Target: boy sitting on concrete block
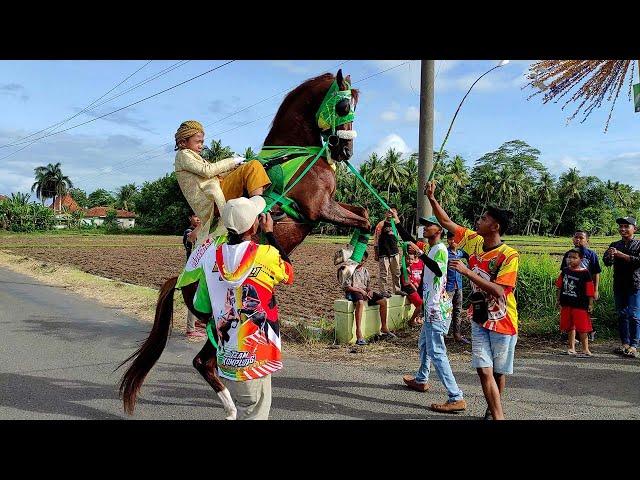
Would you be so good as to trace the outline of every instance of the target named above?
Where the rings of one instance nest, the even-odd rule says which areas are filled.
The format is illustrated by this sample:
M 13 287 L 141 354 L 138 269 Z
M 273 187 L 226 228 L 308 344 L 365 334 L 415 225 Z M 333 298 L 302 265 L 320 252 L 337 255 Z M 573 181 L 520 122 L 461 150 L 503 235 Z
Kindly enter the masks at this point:
M 365 251 L 361 261 L 353 270 L 351 274 L 346 266 L 341 267 L 338 271 L 338 279 L 345 291 L 345 295 L 346 299 L 352 301 L 355 306 L 354 313 L 356 328 L 357 345 L 366 345 L 367 343 L 362 334 L 361 324 L 365 303 L 367 301 L 368 306 L 380 305 L 381 335 L 383 339 L 396 338 L 396 335 L 389 331 L 387 325 L 387 301 L 385 297 L 379 293 L 373 291 L 370 287 L 370 276 L 368 271 L 364 265 L 368 257 L 368 252 Z

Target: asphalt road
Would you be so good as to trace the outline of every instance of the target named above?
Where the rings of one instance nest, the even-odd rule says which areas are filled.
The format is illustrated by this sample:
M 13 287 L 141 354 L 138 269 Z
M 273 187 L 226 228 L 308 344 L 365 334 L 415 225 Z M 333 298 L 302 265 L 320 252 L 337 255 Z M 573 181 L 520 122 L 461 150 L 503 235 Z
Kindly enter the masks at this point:
M 78 297 L 63 288 L 41 284 L 29 277 L 0 268 L 0 419 L 168 419 L 172 420 L 223 419 L 223 411 L 217 397 L 191 366 L 191 360 L 202 345 L 187 342 L 182 334 L 176 331 L 169 341 L 163 355 L 146 380 L 133 418 L 124 414 L 116 391 L 121 372 L 112 372 L 147 336 L 151 325 L 123 314 L 117 309 L 107 308 Z M 470 357 L 452 361 L 453 370 L 469 404 L 468 412 L 457 415 L 434 414 L 425 408 L 429 403 L 445 400 L 445 391 L 433 373 L 433 389 L 427 393 L 413 392 L 403 387 L 400 376 L 407 371 L 397 367 L 377 368 L 313 361 L 287 356 L 285 343 L 284 369 L 273 376 L 272 419 L 475 419 L 481 417 L 486 407 L 476 373 L 470 368 Z M 504 413 L 510 419 L 640 419 L 640 361 L 624 359 L 600 350 L 597 343 L 593 350 L 599 355 L 591 359 L 575 359 L 550 352 L 516 355 L 515 374 L 508 378 Z

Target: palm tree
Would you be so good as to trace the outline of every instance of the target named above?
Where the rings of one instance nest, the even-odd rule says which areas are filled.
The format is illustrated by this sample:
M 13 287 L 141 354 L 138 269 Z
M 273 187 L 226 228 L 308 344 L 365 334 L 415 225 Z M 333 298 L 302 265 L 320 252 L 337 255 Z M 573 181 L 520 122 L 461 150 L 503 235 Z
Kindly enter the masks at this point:
M 381 160 L 378 155 L 374 151 L 369 157 L 360 167 L 360 173 L 367 181 L 373 185 L 379 182 L 382 164 Z
M 611 191 L 614 198 L 614 202 L 619 206 L 626 208 L 631 202 L 631 197 L 633 193 L 633 189 L 629 185 L 621 184 L 617 181 L 612 183 L 609 179 L 606 184 L 606 188 Z
M 253 148 L 249 147 L 245 150 L 243 157 L 244 155 L 244 158 L 249 159 L 255 158 L 258 155 L 251 149 Z
M 574 198 L 581 198 L 581 192 L 584 186 L 584 179 L 579 175 L 579 171 L 574 167 L 560 176 L 560 192 L 566 199 L 565 205 L 560 215 L 559 221 L 553 233 L 555 235 L 562 221 L 563 216 L 570 200 Z
M 226 158 L 232 157 L 234 154 L 233 150 L 228 146 L 223 146 L 221 140 L 212 140 L 211 147 L 203 146 L 203 149 L 201 153 L 202 158 L 208 161 L 213 163 Z
M 397 151 L 393 148 L 389 148 L 382 160 L 382 164 L 380 168 L 380 181 L 382 184 L 387 186 L 387 201 L 389 201 L 391 189 L 397 190 L 404 184 L 408 176 L 407 172 L 404 166 L 402 158 L 402 153 Z
M 70 188 L 74 187 L 68 176 L 63 175 L 60 167 L 61 163 L 59 162 L 54 165 L 50 163 L 46 166 L 41 166 L 34 169 L 35 177 L 35 182 L 31 188 L 32 193 L 35 190 L 37 198 L 42 200 L 43 206 L 46 198 L 53 198 L 53 203 L 54 207 L 56 196 L 64 196 Z
M 554 185 L 553 177 L 548 173 L 543 173 L 535 190 L 538 198 L 534 212 L 527 225 L 526 235 L 529 235 L 533 226 L 533 222 L 536 221 L 536 216 L 540 206 L 544 206 L 543 201 L 546 203 L 550 200 Z M 541 223 L 539 219 L 537 232 L 539 235 L 540 225 Z
M 30 197 L 30 195 L 26 193 L 16 192 L 18 193 L 12 193 L 11 196 L 10 201 L 15 205 L 24 206 L 28 205 Z
M 469 182 L 469 175 L 463 159 L 460 155 L 455 155 L 448 167 L 447 172 L 452 183 L 458 188 L 462 188 L 466 186 Z
M 134 196 L 138 190 L 135 183 L 125 185 L 121 186 L 116 192 L 116 196 L 119 206 L 123 206 L 124 210 L 129 210 L 129 204 Z

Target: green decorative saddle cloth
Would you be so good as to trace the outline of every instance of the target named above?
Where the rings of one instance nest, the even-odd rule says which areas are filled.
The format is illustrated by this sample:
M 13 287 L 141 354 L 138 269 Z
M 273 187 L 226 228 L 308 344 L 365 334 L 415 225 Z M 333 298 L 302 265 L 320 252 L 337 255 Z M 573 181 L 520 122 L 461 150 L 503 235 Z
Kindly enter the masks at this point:
M 271 181 L 270 187 L 264 192 L 263 196 L 268 204 L 279 197 L 287 186 L 293 179 L 296 173 L 305 162 L 316 155 L 321 149 L 321 147 L 309 147 L 289 146 L 277 147 L 265 146 L 255 158 L 262 163 Z M 301 213 L 296 203 L 291 199 L 287 197 L 283 197 L 277 202 L 283 212 L 290 216 L 295 220 L 304 222 L 308 221 Z

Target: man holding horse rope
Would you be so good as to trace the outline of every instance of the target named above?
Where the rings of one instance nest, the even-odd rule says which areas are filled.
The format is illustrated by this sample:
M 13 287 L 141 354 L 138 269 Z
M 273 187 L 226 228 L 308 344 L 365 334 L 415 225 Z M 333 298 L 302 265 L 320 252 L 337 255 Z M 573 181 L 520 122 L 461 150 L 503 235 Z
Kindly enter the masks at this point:
M 217 354 L 217 368 L 222 381 L 229 391 L 237 406 L 239 419 L 268 419 L 271 402 L 271 373 L 282 368 L 280 335 L 277 304 L 273 291 L 278 283 L 293 284 L 293 269 L 288 257 L 273 235 L 273 221 L 269 213 L 263 214 L 266 203 L 262 197 L 255 196 L 250 199 L 244 197 L 228 200 L 222 212 L 222 221 L 228 232 L 228 241 L 218 246 L 216 252 L 217 281 L 208 284 L 218 341 Z M 258 245 L 252 239 L 261 230 L 270 245 Z

